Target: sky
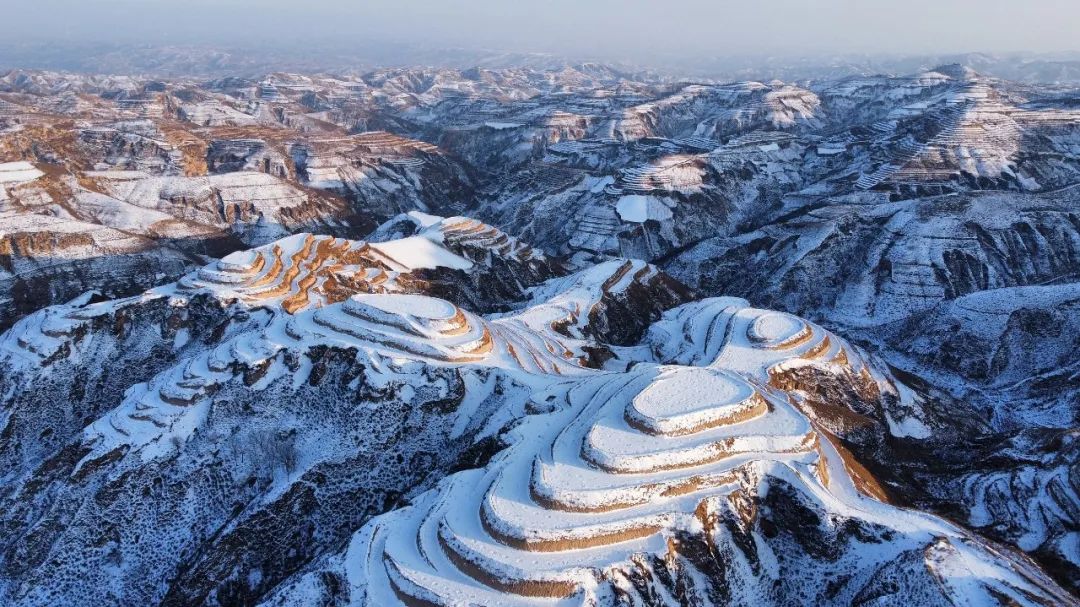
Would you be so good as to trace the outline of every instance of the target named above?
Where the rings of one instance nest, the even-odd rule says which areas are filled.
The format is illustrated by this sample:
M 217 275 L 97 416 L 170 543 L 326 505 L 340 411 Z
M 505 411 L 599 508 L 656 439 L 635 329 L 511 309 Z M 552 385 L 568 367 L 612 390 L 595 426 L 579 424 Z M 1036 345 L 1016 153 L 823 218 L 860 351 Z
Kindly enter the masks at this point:
M 1080 0 L 426 0 L 0 0 L 0 14 L 8 14 L 5 38 L 25 43 L 90 42 L 239 45 L 326 43 L 409 44 L 550 53 L 597 59 L 635 61 L 691 54 L 781 56 L 844 53 L 1056 52 L 1080 50 Z

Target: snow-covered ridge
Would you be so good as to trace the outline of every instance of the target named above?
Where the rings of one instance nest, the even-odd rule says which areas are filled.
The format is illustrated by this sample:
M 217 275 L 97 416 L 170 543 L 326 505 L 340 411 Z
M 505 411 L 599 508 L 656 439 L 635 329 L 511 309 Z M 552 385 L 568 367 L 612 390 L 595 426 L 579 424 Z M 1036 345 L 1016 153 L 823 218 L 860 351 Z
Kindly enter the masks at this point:
M 556 411 L 534 415 L 516 429 L 516 444 L 483 469 L 456 474 L 408 508 L 376 518 L 355 536 L 343 563 L 351 582 L 362 594 L 362 604 L 604 604 L 624 590 L 615 571 L 632 566 L 642 554 L 677 554 L 671 538 L 679 533 L 716 534 L 714 541 L 723 545 L 725 530 L 715 525 L 731 495 L 761 490 L 770 478 L 783 480 L 832 515 L 854 516 L 892 529 L 891 540 L 869 547 L 851 546 L 852 566 L 864 572 L 882 566 L 912 547 L 941 544 L 948 555 L 939 561 L 927 554 L 925 564 L 944 579 L 940 598 L 1009 596 L 1020 602 L 1056 590 L 1013 570 L 1019 566 L 948 523 L 877 502 L 850 472 L 839 449 L 794 406 L 797 396 L 770 384 L 771 375 L 795 363 L 845 367 L 857 375 L 883 380 L 841 339 L 795 317 L 747 307 L 745 301 L 729 298 L 696 302 L 670 311 L 648 336 L 655 356 L 678 365 L 640 363 L 625 373 L 590 372 L 568 385 L 554 385 L 539 401 Z M 856 595 L 857 583 L 839 589 L 839 597 Z M 811 587 L 822 582 L 809 574 L 801 583 Z
M 261 368 L 266 382 L 287 374 L 297 374 L 284 360 L 286 352 L 302 353 L 315 346 L 357 348 L 371 365 L 382 366 L 397 360 L 416 360 L 439 365 L 476 364 L 491 368 L 505 368 L 515 372 L 564 375 L 582 371 L 580 356 L 555 334 L 532 333 L 513 317 L 488 322 L 444 300 L 413 294 L 360 294 L 341 302 L 276 317 L 260 331 L 243 333 L 154 378 L 149 384 L 138 386 L 121 405 L 85 430 L 88 441 L 95 446 L 89 460 L 125 444 L 140 450 L 142 458 L 151 458 L 169 451 L 173 436 L 185 441 L 207 413 L 214 393 L 236 377 L 236 368 Z M 306 380 L 302 373 L 294 381 Z
M 240 301 L 247 307 L 284 311 L 258 330 L 246 332 L 221 343 L 133 390 L 118 408 L 85 430 L 95 449 L 89 460 L 123 445 L 139 449 L 145 459 L 167 452 L 171 436 L 185 440 L 198 426 L 215 392 L 235 377 L 236 368 L 260 368 L 267 378 L 296 373 L 283 362 L 284 352 L 302 353 L 317 345 L 358 349 L 376 367 L 397 360 L 419 360 L 432 365 L 477 365 L 549 380 L 587 372 L 581 339 L 569 336 L 565 328 L 588 322 L 592 309 L 636 283 L 644 284 L 656 277 L 656 269 L 640 262 L 610 262 L 576 276 L 554 280 L 535 291 L 533 307 L 488 321 L 447 301 L 407 292 L 417 278 L 404 276 L 411 269 L 385 253 L 388 244 L 416 254 L 428 254 L 427 249 L 415 250 L 417 239 L 438 250 L 444 267 L 460 270 L 463 260 L 422 235 L 373 244 L 298 234 L 257 249 L 235 253 L 174 283 L 124 301 L 88 305 L 85 299 L 50 308 L 24 319 L 0 341 L 2 349 L 25 358 L 31 353 L 42 365 L 79 338 L 80 327 L 89 320 L 155 298 L 168 298 L 172 306 L 183 306 L 188 298 L 207 291 L 222 301 Z M 443 235 L 443 223 L 431 224 L 424 233 L 433 238 Z M 472 221 L 470 229 L 484 226 Z
M 237 301 L 248 307 L 276 307 L 290 314 L 343 301 L 353 293 L 399 293 L 415 291 L 418 279 L 410 274 L 420 270 L 470 270 L 474 262 L 451 251 L 448 246 L 481 260 L 495 256 L 526 262 L 544 259 L 541 254 L 483 223 L 463 218 L 452 218 L 431 223 L 414 236 L 384 242 L 372 243 L 308 234 L 296 234 L 257 248 L 236 252 L 189 274 L 174 283 L 155 288 L 133 298 L 87 305 L 84 297 L 70 304 L 47 308 L 17 324 L 16 328 L 0 337 L 0 349 L 16 360 L 45 361 L 61 349 L 74 334 L 91 319 L 111 314 L 122 308 L 136 306 L 149 300 L 165 298 L 178 305 L 199 294 L 209 293 L 222 302 Z M 403 284 L 398 281 L 405 273 L 410 275 Z
M 679 555 L 678 538 L 703 538 L 725 545 L 733 541 L 720 523 L 742 499 L 760 500 L 780 484 L 825 518 L 845 517 L 881 536 L 876 540 L 848 539 L 839 562 L 821 562 L 797 581 L 809 596 L 820 596 L 839 570 L 862 572 L 835 592 L 850 599 L 879 582 L 880 572 L 903 554 L 926 554 L 901 571 L 904 577 L 928 570 L 945 581 L 937 596 L 1009 596 L 1022 605 L 1034 596 L 1056 601 L 1060 591 L 1040 573 L 943 520 L 880 502 L 881 491 L 802 407 L 802 387 L 785 378 L 789 371 L 809 366 L 909 398 L 858 350 L 836 335 L 793 315 L 752 308 L 741 298 L 708 299 L 668 309 L 637 344 L 609 348 L 609 360 L 592 358 L 606 310 L 664 278 L 656 268 L 641 261 L 611 260 L 528 289 L 528 300 L 513 312 L 483 316 L 417 288 L 425 272 L 449 272 L 462 277 L 499 257 L 530 264 L 544 257 L 478 221 L 413 215 L 414 234 L 373 244 L 301 233 L 255 249 L 234 253 L 173 283 L 126 300 L 92 303 L 88 297 L 27 316 L 0 339 L 2 358 L 10 369 L 43 374 L 97 339 L 93 327 L 115 326 L 121 312 L 158 300 L 182 311 L 198 296 L 233 306 L 246 319 L 219 339 L 189 345 L 179 331 L 172 347 L 184 354 L 145 381 L 128 387 L 121 401 L 83 429 L 74 475 L 89 474 L 109 460 L 131 469 L 168 462 L 193 446 L 232 392 L 304 385 L 315 372 L 310 353 L 327 349 L 346 353 L 364 368 L 390 378 L 415 368 L 501 374 L 528 394 L 501 418 L 513 428 L 509 447 L 478 469 L 454 474 L 401 509 L 376 517 L 359 530 L 341 559 L 355 604 L 576 604 L 608 600 L 626 589 L 620 579 L 641 559 Z M 777 578 L 780 571 L 764 561 L 750 580 Z M 472 424 L 465 406 L 454 427 Z M 919 419 L 900 419 L 898 427 L 918 428 Z M 768 544 L 755 530 L 750 541 Z

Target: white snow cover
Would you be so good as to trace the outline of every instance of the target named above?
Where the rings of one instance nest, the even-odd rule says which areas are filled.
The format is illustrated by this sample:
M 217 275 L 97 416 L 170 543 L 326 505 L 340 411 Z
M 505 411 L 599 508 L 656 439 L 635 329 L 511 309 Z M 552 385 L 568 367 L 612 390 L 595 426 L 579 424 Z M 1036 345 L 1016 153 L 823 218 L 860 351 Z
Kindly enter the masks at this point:
M 29 162 L 23 161 L 0 163 L 0 184 L 5 184 L 22 183 L 32 181 L 44 175 L 45 174 Z
M 654 197 L 643 195 L 627 195 L 621 197 L 616 205 L 616 209 L 621 219 L 628 222 L 642 223 L 650 219 L 661 221 L 671 218 L 673 214 L 670 209 Z
M 161 212 L 179 218 L 209 221 L 215 216 L 214 209 L 252 206 L 256 213 L 268 218 L 278 219 L 281 210 L 300 207 L 311 203 L 308 194 L 284 180 L 262 172 L 237 172 L 195 177 L 177 176 L 152 176 L 130 171 L 105 171 L 89 173 L 105 190 L 108 195 L 130 206 Z M 202 207 L 201 215 L 195 212 Z
M 441 267 L 464 270 L 472 267 L 472 262 L 448 251 L 423 236 L 414 236 L 398 240 L 383 243 L 371 244 L 372 248 L 376 249 L 401 266 L 405 271 L 423 268 L 430 269 Z
M 103 225 L 118 229 L 144 233 L 149 231 L 156 223 L 175 219 L 172 215 L 151 209 L 141 208 L 102 194 L 94 192 L 80 192 L 75 197 L 79 210 Z
M 394 605 L 429 601 L 457 605 L 605 604 L 614 598 L 597 581 L 600 572 L 631 565 L 636 553 L 663 555 L 671 549 L 667 539 L 676 529 L 701 534 L 703 519 L 722 508 L 729 495 L 748 483 L 762 490 L 765 477 L 782 479 L 823 510 L 891 528 L 891 539 L 854 550 L 852 566 L 885 565 L 905 551 L 930 546 L 925 561 L 946 587 L 977 604 L 991 603 L 995 593 L 1022 601 L 1025 593 L 1043 589 L 951 524 L 928 515 L 886 505 L 868 497 L 848 475 L 841 454 L 784 395 L 765 386 L 772 372 L 796 361 L 849 367 L 853 372 L 873 377 L 875 373 L 844 340 L 796 318 L 746 307 L 746 301 L 723 297 L 673 309 L 648 333 L 656 359 L 678 365 L 637 364 L 625 372 L 587 372 L 571 382 L 555 382 L 533 400 L 557 403 L 557 410 L 528 417 L 514 430 L 514 444 L 483 468 L 454 475 L 404 509 L 375 518 L 354 536 L 342 563 L 352 585 L 367 604 Z
M 417 364 L 498 370 L 532 391 L 529 403 L 507 438 L 512 444 L 479 469 L 454 474 L 404 507 L 373 519 L 356 533 L 341 559 L 352 593 L 364 605 L 433 603 L 461 605 L 607 604 L 612 598 L 599 573 L 632 564 L 641 553 L 664 557 L 674 532 L 705 533 L 704 525 L 738 490 L 767 492 L 770 478 L 784 481 L 817 509 L 890 530 L 874 542 L 856 543 L 844 557 L 850 566 L 885 565 L 904 553 L 919 553 L 944 586 L 980 605 L 1002 595 L 1022 603 L 1047 591 L 1020 566 L 941 518 L 879 502 L 850 476 L 842 453 L 800 408 L 798 394 L 771 384 L 775 374 L 801 364 L 853 375 L 890 390 L 889 379 L 868 363 L 861 351 L 818 326 L 788 314 L 751 308 L 740 298 L 713 298 L 673 308 L 651 326 L 640 346 L 620 350 L 614 363 L 600 369 L 583 366 L 582 340 L 571 337 L 603 300 L 657 275 L 645 262 L 613 260 L 539 286 L 523 310 L 484 318 L 441 299 L 386 290 L 328 303 L 316 294 L 328 274 L 341 271 L 391 284 L 386 258 L 415 267 L 469 263 L 435 241 L 484 232 L 483 224 L 460 220 L 430 224 L 419 236 L 372 244 L 302 234 L 250 251 L 235 253 L 171 285 L 128 300 L 96 304 L 83 300 L 46 309 L 19 322 L 20 341 L 0 340 L 0 352 L 31 351 L 45 359 L 70 344 L 78 326 L 140 299 L 165 298 L 178 307 L 193 293 L 206 291 L 268 310 L 265 323 L 237 333 L 126 392 L 121 403 L 85 429 L 86 463 L 125 446 L 128 456 L 150 461 L 179 449 L 203 425 L 213 406 L 213 388 L 237 380 L 237 368 L 266 367 L 254 390 L 286 374 L 305 373 L 288 368 L 285 353 L 302 353 L 318 345 L 354 349 L 365 365 L 392 373 L 393 364 Z M 922 422 L 900 421 L 906 429 Z
M 406 214 L 419 224 L 419 226 L 426 228 L 434 225 L 444 220 L 443 218 L 438 216 L 428 214 L 418 211 L 411 211 Z

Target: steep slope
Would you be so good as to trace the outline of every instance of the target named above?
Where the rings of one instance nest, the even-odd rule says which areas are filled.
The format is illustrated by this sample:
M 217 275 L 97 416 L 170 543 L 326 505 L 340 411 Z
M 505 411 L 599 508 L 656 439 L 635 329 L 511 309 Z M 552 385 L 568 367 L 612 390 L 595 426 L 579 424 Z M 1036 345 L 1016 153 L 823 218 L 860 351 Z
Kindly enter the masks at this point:
M 610 327 L 641 326 L 686 296 L 679 286 L 644 265 L 614 262 L 577 281 L 551 287 L 551 300 L 489 321 L 447 301 L 416 293 L 448 292 L 451 283 L 470 298 L 484 300 L 493 258 L 505 269 L 516 267 L 522 289 L 546 262 L 524 252 L 480 223 L 447 220 L 406 239 L 373 244 L 300 234 L 259 249 L 234 254 L 176 282 L 128 299 L 95 303 L 86 298 L 27 316 L 0 338 L 3 406 L 0 453 L 5 469 L 2 500 L 19 514 L 5 518 L 0 591 L 13 604 L 79 602 L 250 603 L 348 536 L 357 526 L 453 470 L 484 460 L 497 446 L 499 429 L 516 420 L 537 377 L 580 374 L 601 352 L 587 347 L 582 332 L 603 337 Z M 444 240 L 478 260 L 472 262 L 443 246 Z M 492 289 L 491 308 L 509 289 Z M 270 540 L 288 548 L 267 553 Z
M 880 153 L 893 154 L 888 174 L 866 170 L 785 196 L 781 207 L 746 233 L 705 240 L 666 263 L 666 270 L 705 293 L 744 295 L 756 303 L 806 315 L 872 346 L 912 381 L 937 391 L 932 408 L 950 412 L 963 401 L 983 423 L 969 433 L 934 431 L 932 459 L 866 444 L 854 451 L 878 473 L 915 489 L 914 503 L 943 512 L 1035 555 L 1075 590 L 1078 486 L 1072 443 L 1077 425 L 1076 330 L 1070 316 L 1080 264 L 1076 213 L 1076 152 L 1066 143 L 1077 135 L 1074 110 L 1059 102 L 1021 98 L 1032 92 L 947 69 L 933 79 L 933 91 L 872 127 L 885 135 L 867 149 L 871 167 Z M 956 458 L 949 453 L 974 453 L 971 458 Z
M 740 299 L 717 299 L 688 304 L 686 290 L 644 262 L 610 261 L 571 275 L 513 238 L 473 220 L 413 214 L 382 227 L 383 242 L 369 243 L 302 235 L 236 254 L 135 298 L 94 303 L 87 298 L 32 314 L 0 337 L 3 438 L 5 528 L 0 591 L 12 605 L 129 601 L 172 604 L 243 604 L 345 600 L 362 604 L 462 601 L 498 604 L 562 597 L 573 603 L 613 599 L 692 604 L 701 600 L 846 603 L 880 595 L 932 604 L 952 595 L 1034 604 L 1070 600 L 1033 565 L 946 522 L 886 505 L 887 493 L 824 426 L 845 416 L 814 409 L 814 383 L 799 384 L 798 370 L 809 365 L 864 396 L 831 404 L 841 411 L 862 403 L 910 435 L 934 425 L 912 393 L 846 341 L 794 316 L 750 308 Z M 484 287 L 502 269 L 513 270 L 522 287 L 509 311 L 485 316 L 430 293 L 458 293 L 494 308 L 507 305 L 508 291 Z
M 357 239 L 394 214 L 411 210 L 461 210 L 472 189 L 469 172 L 432 145 L 380 132 L 354 135 L 302 104 L 305 96 L 337 81 L 285 76 L 255 84 L 231 79 L 197 86 L 182 79 L 166 82 L 132 78 L 99 78 L 37 72 L 24 78 L 12 76 L 0 84 L 0 206 L 6 233 L 22 242 L 33 238 L 37 246 L 8 245 L 0 285 L 0 326 L 4 327 L 34 308 L 70 299 L 86 289 L 97 289 L 109 297 L 130 295 L 191 270 L 212 257 L 305 231 Z M 70 232 L 85 232 L 80 251 L 72 249 Z
M 861 377 L 884 390 L 894 389 L 845 341 L 795 317 L 746 307 L 745 300 L 706 300 L 672 310 L 651 330 L 639 355 L 673 364 L 639 363 L 623 373 L 592 372 L 579 379 L 555 383 L 531 398 L 532 415 L 513 430 L 514 444 L 482 469 L 455 474 L 404 509 L 375 518 L 355 536 L 346 552 L 277 595 L 271 604 L 306 604 L 331 587 L 348 587 L 351 602 L 363 604 L 691 604 L 722 601 L 744 604 L 852 604 L 877 599 L 933 604 L 949 601 L 1047 603 L 1072 600 L 1029 565 L 949 524 L 882 503 L 883 491 L 829 434 L 800 412 L 799 385 L 784 388 L 772 379 L 792 366 L 817 365 L 836 376 Z

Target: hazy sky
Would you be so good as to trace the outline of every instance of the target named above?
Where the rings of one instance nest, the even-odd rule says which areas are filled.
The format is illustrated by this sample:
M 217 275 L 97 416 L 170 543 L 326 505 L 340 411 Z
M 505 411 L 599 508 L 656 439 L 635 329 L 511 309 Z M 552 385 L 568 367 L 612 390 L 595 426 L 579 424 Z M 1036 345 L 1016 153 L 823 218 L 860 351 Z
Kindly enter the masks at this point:
M 563 54 L 632 61 L 687 53 L 777 55 L 848 52 L 927 53 L 978 51 L 1053 51 L 1080 50 L 1080 0 L 457 0 L 0 0 L 4 37 L 32 42 L 89 41 L 238 44 L 315 41 L 335 43 L 412 40 L 427 44 Z

